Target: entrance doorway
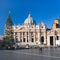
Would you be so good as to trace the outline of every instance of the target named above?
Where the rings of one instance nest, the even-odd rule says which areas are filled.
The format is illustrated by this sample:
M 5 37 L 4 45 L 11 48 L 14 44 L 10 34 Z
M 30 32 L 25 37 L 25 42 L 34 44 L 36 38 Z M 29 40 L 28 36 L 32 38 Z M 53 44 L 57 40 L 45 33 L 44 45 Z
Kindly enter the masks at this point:
M 44 42 L 44 37 L 41 37 L 41 44 L 45 43 Z
M 50 39 L 50 45 L 53 45 L 53 36 L 51 36 Z

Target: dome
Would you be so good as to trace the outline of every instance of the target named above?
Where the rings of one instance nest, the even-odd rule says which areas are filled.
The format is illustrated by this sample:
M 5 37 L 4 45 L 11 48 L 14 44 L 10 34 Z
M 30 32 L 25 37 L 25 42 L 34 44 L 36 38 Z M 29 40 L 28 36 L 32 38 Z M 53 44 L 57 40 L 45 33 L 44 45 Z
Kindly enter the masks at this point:
M 45 25 L 42 21 L 41 24 L 42 26 L 46 26 Z
M 32 24 L 30 25 L 35 24 L 35 22 L 32 17 L 30 13 L 26 19 L 25 18 L 24 24 Z

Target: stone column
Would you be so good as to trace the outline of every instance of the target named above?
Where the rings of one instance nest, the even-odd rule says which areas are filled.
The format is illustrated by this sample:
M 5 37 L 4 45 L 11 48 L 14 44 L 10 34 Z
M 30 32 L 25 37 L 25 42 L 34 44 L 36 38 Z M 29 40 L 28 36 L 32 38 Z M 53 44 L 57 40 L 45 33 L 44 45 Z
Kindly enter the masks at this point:
M 60 41 L 60 34 L 59 36 L 59 43 Z
M 56 36 L 53 36 L 53 46 L 55 46 Z
M 29 35 L 30 37 L 29 33 L 29 31 L 27 37 L 28 35 L 28 40 L 30 44 L 30 40 Z
M 34 38 L 34 44 L 35 42 L 35 32 L 33 32 Z
M 15 31 L 14 34 L 14 41 L 16 37 L 15 36 Z
M 23 42 L 23 31 L 22 33 L 22 44 Z
M 47 46 L 50 46 L 50 36 L 47 36 Z
M 29 40 L 28 33 L 27 31 L 26 36 L 29 44 Z
M 19 42 L 20 40 L 20 33 L 18 31 L 17 36 Z
M 15 33 L 14 31 L 14 42 L 16 42 L 16 38 Z
M 19 33 L 19 38 L 21 42 L 20 33 L 19 31 Z
M 31 44 L 31 34 L 32 33 L 28 32 L 28 43 Z
M 40 32 L 36 33 L 38 34 L 38 44 L 41 44 L 40 37 L 41 39 Z
M 46 44 L 46 31 L 44 34 L 44 44 Z
M 31 33 L 29 31 L 29 42 L 31 45 Z
M 25 32 L 26 43 L 28 43 L 27 40 L 27 32 Z
M 60 39 L 60 34 L 59 36 L 59 41 Z

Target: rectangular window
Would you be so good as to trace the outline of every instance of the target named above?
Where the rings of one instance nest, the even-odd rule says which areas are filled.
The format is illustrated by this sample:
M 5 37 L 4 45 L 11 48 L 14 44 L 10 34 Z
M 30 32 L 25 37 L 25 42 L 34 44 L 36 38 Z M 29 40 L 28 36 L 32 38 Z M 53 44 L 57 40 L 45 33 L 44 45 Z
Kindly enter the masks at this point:
M 17 34 L 17 32 L 15 32 L 15 37 Z
M 17 38 L 17 32 L 15 32 L 15 38 Z
M 28 37 L 28 33 L 27 31 L 27 35 Z
M 27 37 L 27 43 L 28 41 L 28 35 Z
M 15 40 L 18 40 L 16 36 Z
M 23 42 L 25 42 L 25 38 L 23 38 Z
M 31 42 L 34 42 L 34 39 L 32 37 Z
M 25 35 L 25 32 L 23 32 L 23 35 Z
M 31 32 L 31 35 L 33 35 L 33 32 Z
M 22 35 L 22 32 L 20 32 L 20 35 Z
M 57 36 L 57 40 L 59 40 L 59 36 Z
M 22 42 L 22 39 L 19 41 Z
M 41 35 L 44 35 L 44 32 L 41 32 Z
M 16 42 L 18 42 L 18 38 L 17 37 L 15 38 Z

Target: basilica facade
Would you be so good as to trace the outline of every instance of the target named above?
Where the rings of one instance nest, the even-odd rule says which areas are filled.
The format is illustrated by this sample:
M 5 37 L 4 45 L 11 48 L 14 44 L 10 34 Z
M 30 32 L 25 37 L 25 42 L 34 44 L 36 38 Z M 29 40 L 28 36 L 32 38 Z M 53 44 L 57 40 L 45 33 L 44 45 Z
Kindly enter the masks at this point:
M 36 24 L 35 20 L 32 18 L 31 14 L 28 14 L 28 16 L 25 20 L 23 24 L 24 25 L 14 25 L 13 27 L 14 35 L 14 39 L 17 45 L 18 44 L 20 46 L 27 46 L 25 45 L 34 46 L 42 45 L 47 46 L 55 46 L 53 47 L 57 46 L 58 42 L 59 44 L 60 38 L 60 20 L 58 19 L 56 19 L 52 25 L 52 28 L 50 29 L 48 29 L 46 25 L 44 23 Z

